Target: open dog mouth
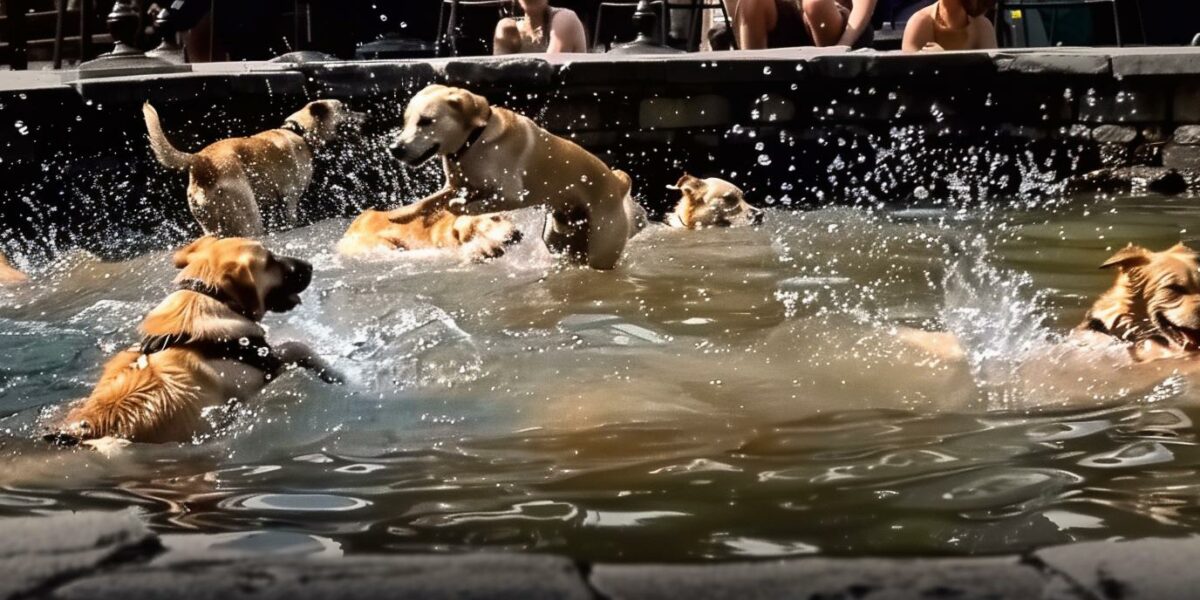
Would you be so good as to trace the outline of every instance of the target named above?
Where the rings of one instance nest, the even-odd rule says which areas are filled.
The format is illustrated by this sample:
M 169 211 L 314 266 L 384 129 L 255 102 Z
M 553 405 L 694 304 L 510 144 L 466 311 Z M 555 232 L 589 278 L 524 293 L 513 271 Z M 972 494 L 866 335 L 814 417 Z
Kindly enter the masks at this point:
M 422 165 L 436 155 L 440 147 L 436 144 L 428 150 L 414 159 L 406 160 L 407 164 L 414 167 Z
M 1162 314 L 1158 313 L 1154 318 L 1157 326 L 1164 334 L 1174 342 L 1180 345 L 1184 350 L 1191 351 L 1200 351 L 1200 329 L 1183 326 L 1175 324 Z

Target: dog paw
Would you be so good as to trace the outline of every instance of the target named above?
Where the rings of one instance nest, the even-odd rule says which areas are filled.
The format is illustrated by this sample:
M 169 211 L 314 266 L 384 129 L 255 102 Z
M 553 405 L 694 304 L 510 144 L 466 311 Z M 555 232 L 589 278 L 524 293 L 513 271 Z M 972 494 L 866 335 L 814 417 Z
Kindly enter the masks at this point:
M 99 453 L 107 458 L 110 458 L 119 454 L 132 443 L 128 440 L 123 438 L 108 436 L 106 437 L 82 441 L 81 445 Z

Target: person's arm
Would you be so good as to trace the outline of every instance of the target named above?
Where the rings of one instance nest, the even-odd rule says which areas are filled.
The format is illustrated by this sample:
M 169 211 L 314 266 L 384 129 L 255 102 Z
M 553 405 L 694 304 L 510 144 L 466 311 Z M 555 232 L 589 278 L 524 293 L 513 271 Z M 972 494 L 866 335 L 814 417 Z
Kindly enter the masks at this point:
M 933 22 L 929 7 L 918 11 L 906 22 L 902 43 L 902 52 L 919 52 L 934 41 Z
M 551 31 L 549 43 L 547 50 L 547 54 L 562 53 L 587 53 L 586 34 L 582 23 L 575 12 L 562 8 L 555 16 L 551 25 Z
M 872 18 L 876 4 L 876 0 L 852 0 L 852 7 L 847 19 L 846 26 L 837 45 L 853 46 L 867 28 L 873 27 Z
M 499 55 L 513 54 L 520 51 L 521 43 L 519 28 L 515 20 L 508 18 L 504 18 L 499 21 L 496 28 L 494 36 L 494 40 L 493 55 Z
M 982 16 L 975 19 L 976 34 L 975 39 L 974 49 L 989 50 L 999 48 L 994 25 L 986 16 Z

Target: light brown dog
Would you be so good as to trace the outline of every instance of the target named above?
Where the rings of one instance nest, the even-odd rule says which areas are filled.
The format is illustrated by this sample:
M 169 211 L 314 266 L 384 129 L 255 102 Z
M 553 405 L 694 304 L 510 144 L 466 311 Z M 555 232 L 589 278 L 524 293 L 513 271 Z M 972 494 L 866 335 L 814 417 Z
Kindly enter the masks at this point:
M 744 194 L 741 189 L 729 182 L 718 178 L 701 179 L 685 173 L 674 186 L 668 188 L 680 190 L 681 196 L 672 213 L 668 214 L 666 221 L 668 225 L 679 228 L 696 229 L 715 227 L 732 227 L 762 224 L 764 212 L 746 202 Z
M 176 149 L 165 136 L 156 110 L 147 101 L 142 108 L 152 150 L 159 162 L 167 168 L 189 171 L 188 203 L 190 210 L 207 235 L 258 237 L 264 233 L 263 214 L 267 209 L 281 215 L 285 227 L 292 227 L 297 223 L 299 198 L 312 179 L 314 153 L 346 130 L 359 127 L 364 115 L 350 111 L 338 100 L 321 100 L 310 103 L 286 119 L 284 125 L 252 136 L 217 141 L 193 155 Z
M 1200 261 L 1194 251 L 1181 243 L 1165 251 L 1153 252 L 1139 246 L 1129 245 L 1102 264 L 1101 268 L 1117 270 L 1117 277 L 1113 286 L 1093 304 L 1079 330 L 1096 332 L 1114 337 L 1131 344 L 1131 352 L 1136 360 L 1142 361 L 1191 355 L 1200 352 Z
M 1075 347 L 1100 347 L 1115 340 L 1125 343 L 1133 363 L 1144 363 L 1162 359 L 1200 357 L 1200 257 L 1183 243 L 1161 252 L 1155 252 L 1131 244 L 1115 254 L 1101 265 L 1101 269 L 1117 269 L 1117 276 L 1112 287 L 1099 297 L 1089 310 L 1083 322 L 1072 331 L 1066 342 Z M 898 335 L 909 344 L 948 361 L 961 361 L 967 354 L 954 334 L 944 332 L 929 332 L 901 328 Z
M 401 223 L 391 221 L 395 211 L 367 210 L 354 220 L 338 244 L 338 253 L 347 256 L 360 255 L 380 250 L 455 249 L 471 260 L 491 259 L 503 255 L 505 247 L 521 240 L 521 233 L 510 219 L 499 215 L 457 216 L 447 211 L 436 212 Z
M 293 365 L 312 370 L 326 382 L 340 383 L 341 377 L 308 347 L 295 341 L 271 347 L 259 322 L 267 311 L 286 312 L 300 303 L 299 295 L 311 282 L 312 266 L 298 259 L 273 255 L 259 242 L 247 239 L 203 237 L 175 253 L 174 265 L 181 270 L 175 280 L 179 287 L 147 315 L 140 327 L 144 339 L 138 349 L 122 352 L 107 363 L 91 395 L 74 406 L 46 437 L 64 445 L 110 437 L 136 442 L 185 442 L 204 430 L 203 410 L 249 400 L 285 368 Z
M 28 277 L 23 273 L 12 267 L 6 255 L 0 252 L 0 285 L 13 285 L 23 283 L 28 281 Z
M 628 240 L 637 230 L 639 209 L 630 196 L 631 182 L 627 174 L 609 168 L 598 158 L 572 142 L 549 133 L 528 118 L 500 107 L 492 107 L 485 98 L 462 89 L 433 84 L 417 93 L 405 109 L 404 126 L 390 150 L 397 159 L 416 166 L 438 155 L 442 158 L 446 187 L 423 200 L 392 212 L 388 219 L 401 224 L 449 210 L 456 214 L 476 215 L 546 205 L 549 211 L 542 238 L 550 250 L 597 269 L 612 269 L 618 263 Z

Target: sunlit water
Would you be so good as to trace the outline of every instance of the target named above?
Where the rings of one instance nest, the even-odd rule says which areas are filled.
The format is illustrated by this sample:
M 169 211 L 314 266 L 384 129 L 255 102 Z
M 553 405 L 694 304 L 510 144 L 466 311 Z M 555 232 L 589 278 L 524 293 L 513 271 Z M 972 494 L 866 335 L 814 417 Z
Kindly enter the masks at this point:
M 82 255 L 67 255 L 40 273 L 32 289 L 0 291 L 0 516 L 134 506 L 163 533 L 276 530 L 278 545 L 309 534 L 317 547 L 347 552 L 448 551 L 482 547 L 557 552 L 594 560 L 694 560 L 815 554 L 995 553 L 1084 539 L 1193 534 L 1200 526 L 1200 452 L 1195 441 L 1196 383 L 1165 368 L 1118 369 L 1111 354 L 1055 359 L 1053 340 L 1074 324 L 1112 276 L 1095 268 L 1128 240 L 1162 248 L 1181 240 L 1200 216 L 1195 199 L 1126 198 L 1062 203 L 1056 209 L 952 210 L 936 207 L 891 211 L 830 208 L 809 212 L 772 211 L 762 228 L 696 232 L 654 229 L 633 240 L 622 267 L 608 274 L 561 266 L 537 243 L 538 213 L 519 213 L 527 240 L 500 261 L 472 266 L 432 252 L 343 261 L 331 251 L 347 221 L 330 221 L 272 237 L 271 248 L 313 261 L 318 275 L 298 311 L 267 317 L 271 340 L 306 339 L 351 377 L 347 386 L 329 387 L 298 371 L 283 376 L 214 436 L 188 445 L 136 446 L 114 459 L 79 450 L 49 448 L 34 439 L 45 413 L 87 393 L 107 355 L 133 342 L 139 318 L 171 289 L 168 253 L 158 252 L 124 263 L 101 263 Z M 966 364 L 945 364 L 896 340 L 898 326 L 954 330 L 969 347 Z

